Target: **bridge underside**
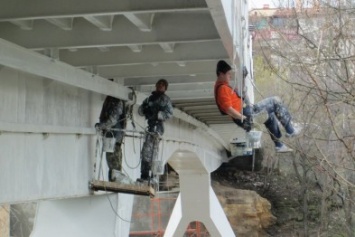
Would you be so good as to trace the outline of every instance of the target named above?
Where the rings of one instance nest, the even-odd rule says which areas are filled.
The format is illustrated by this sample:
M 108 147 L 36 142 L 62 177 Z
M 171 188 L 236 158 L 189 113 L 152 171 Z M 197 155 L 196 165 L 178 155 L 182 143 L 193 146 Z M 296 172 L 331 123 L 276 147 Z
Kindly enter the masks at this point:
M 101 233 L 111 232 L 107 236 L 126 236 L 130 224 L 119 219 L 112 209 L 110 203 L 125 217 L 129 219 L 132 211 L 133 196 L 126 194 L 92 194 L 88 184 L 94 177 L 94 165 L 97 161 L 95 152 L 97 137 L 92 126 L 95 123 L 105 97 L 98 94 L 75 88 L 40 77 L 4 67 L 0 71 L 3 116 L 8 115 L 7 122 L 0 122 L 0 148 L 1 152 L 0 161 L 3 167 L 7 167 L 0 174 L 0 185 L 2 189 L 0 203 L 17 203 L 38 201 L 38 208 L 33 237 L 42 236 L 89 236 L 98 236 L 89 228 L 85 230 L 85 226 L 92 226 L 99 220 L 110 220 L 107 224 L 97 227 L 105 229 Z M 227 158 L 225 144 L 214 138 L 204 126 L 197 126 L 175 117 L 166 123 L 166 131 L 160 145 L 159 156 L 165 164 L 172 156 L 171 163 L 181 177 L 180 186 L 188 189 L 197 190 L 203 186 L 207 197 L 202 203 L 207 204 L 200 216 L 189 216 L 184 207 L 196 194 L 190 193 L 190 197 L 180 196 L 176 209 L 183 221 L 187 217 L 200 220 L 215 233 L 219 231 L 213 223 L 213 219 L 206 219 L 205 214 L 217 209 L 220 216 L 224 214 L 210 186 L 210 173 L 219 167 Z M 140 151 L 143 138 L 138 133 L 134 136 L 126 137 L 123 149 L 124 158 L 123 169 L 128 176 L 134 180 L 140 176 Z M 134 106 L 135 125 L 141 129 L 145 127 L 145 122 L 136 112 L 138 106 Z M 107 180 L 107 167 L 104 162 L 101 176 Z M 185 222 L 181 222 L 175 233 L 181 233 Z M 71 221 L 81 219 L 74 228 Z M 169 232 L 174 236 L 174 227 L 169 227 Z
M 134 195 L 93 192 L 89 189 L 89 182 L 95 178 L 94 166 L 98 163 L 96 150 L 97 138 L 93 125 L 97 122 L 104 99 L 108 95 L 133 103 L 133 121 L 138 131 L 142 132 L 146 126 L 144 119 L 138 115 L 137 108 L 154 87 L 155 81 L 163 76 L 170 81 L 168 93 L 175 105 L 174 117 L 165 123 L 165 132 L 158 154 L 163 164 L 169 163 L 178 172 L 180 179 L 180 193 L 170 221 L 164 236 L 182 236 L 188 222 L 195 220 L 202 221 L 213 236 L 234 236 L 227 219 L 210 185 L 210 173 L 227 160 L 227 152 L 231 138 L 244 136 L 228 118 L 220 115 L 213 99 L 213 86 L 216 75 L 214 69 L 218 59 L 224 59 L 234 65 L 235 75 L 241 75 L 241 64 L 250 65 L 250 47 L 247 26 L 247 3 L 243 1 L 218 1 L 212 0 L 180 1 L 170 0 L 145 3 L 130 0 L 110 1 L 98 5 L 95 0 L 86 0 L 79 4 L 69 0 L 62 0 L 60 6 L 44 0 L 37 1 L 35 7 L 24 0 L 13 1 L 5 0 L 0 9 L 0 180 L 0 204 L 10 204 L 28 202 L 38 202 L 38 208 L 32 237 L 53 236 L 128 236 Z M 144 137 L 139 133 L 132 132 L 124 139 L 123 154 L 123 172 L 134 181 L 140 176 L 140 150 Z M 100 178 L 107 180 L 107 166 L 104 158 Z M 136 94 L 136 100 L 132 100 L 132 90 L 128 87 L 133 87 Z M 128 121 L 128 130 L 134 130 L 132 123 Z M 106 79 L 113 78 L 114 83 Z

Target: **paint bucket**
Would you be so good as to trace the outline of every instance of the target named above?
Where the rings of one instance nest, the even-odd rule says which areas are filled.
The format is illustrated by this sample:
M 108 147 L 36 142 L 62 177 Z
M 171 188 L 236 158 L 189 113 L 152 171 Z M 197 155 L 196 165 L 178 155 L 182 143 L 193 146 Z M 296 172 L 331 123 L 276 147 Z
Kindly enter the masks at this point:
M 103 151 L 106 152 L 114 152 L 114 149 L 116 140 L 113 133 L 111 131 L 112 137 L 106 137 L 106 133 L 105 136 L 103 138 Z
M 152 165 L 152 170 L 154 175 L 163 175 L 164 173 L 164 168 L 162 162 L 163 161 L 157 160 L 153 160 Z
M 261 139 L 262 133 L 261 131 L 251 131 L 247 133 L 248 140 L 249 144 L 249 147 L 252 148 L 256 149 L 261 147 L 261 141 L 260 143 Z
M 134 182 L 122 172 L 114 169 L 110 172 L 112 172 L 112 177 L 115 181 L 116 182 L 124 184 L 133 184 Z
M 242 156 L 244 155 L 244 151 L 246 148 L 246 142 L 239 142 L 237 143 L 231 143 L 231 153 L 232 157 Z

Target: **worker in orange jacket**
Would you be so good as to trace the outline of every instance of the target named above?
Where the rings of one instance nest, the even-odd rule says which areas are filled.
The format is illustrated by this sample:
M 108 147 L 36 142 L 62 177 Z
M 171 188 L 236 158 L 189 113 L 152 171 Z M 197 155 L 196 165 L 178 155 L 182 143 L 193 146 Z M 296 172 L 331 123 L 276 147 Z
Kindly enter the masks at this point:
M 238 94 L 229 84 L 232 77 L 232 69 L 230 65 L 223 60 L 220 60 L 217 64 L 216 72 L 217 78 L 214 88 L 215 90 L 215 99 L 218 107 L 222 114 L 230 116 L 236 124 L 248 132 L 251 130 L 250 118 L 263 112 L 267 112 L 268 117 L 264 124 L 268 130 L 275 145 L 276 152 L 289 152 L 293 150 L 280 141 L 282 135 L 278 124 L 278 120 L 285 129 L 287 137 L 292 137 L 298 135 L 301 131 L 302 127 L 293 125 L 291 116 L 288 110 L 279 97 L 275 96 L 266 98 L 249 107 L 243 107 L 243 100 Z M 248 75 L 245 67 L 243 74 L 244 76 Z

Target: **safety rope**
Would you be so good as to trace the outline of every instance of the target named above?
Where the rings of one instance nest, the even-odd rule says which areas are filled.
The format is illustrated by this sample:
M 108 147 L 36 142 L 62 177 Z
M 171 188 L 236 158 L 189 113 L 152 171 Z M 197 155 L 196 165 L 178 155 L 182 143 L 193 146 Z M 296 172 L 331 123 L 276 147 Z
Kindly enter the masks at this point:
M 132 166 L 128 164 L 126 152 L 126 148 L 125 147 L 123 154 L 123 159 L 127 167 L 131 169 L 135 169 L 138 168 L 141 163 L 141 157 L 139 160 L 137 164 L 138 165 L 134 165 Z M 135 147 L 135 143 L 133 140 L 133 146 L 134 154 L 136 154 Z M 134 137 L 133 138 L 134 140 Z M 140 143 L 141 145 L 141 142 Z
M 104 172 L 102 164 L 103 156 L 103 147 L 102 138 L 99 133 L 97 133 L 96 150 L 95 148 L 96 160 L 99 158 L 99 167 L 94 167 L 97 168 L 97 175 L 98 173 L 97 179 L 100 180 L 101 180 L 100 178 L 104 179 Z M 114 207 L 111 200 L 110 201 L 109 195 L 106 195 L 107 198 L 110 205 L 111 209 L 116 216 L 123 221 L 128 223 L 132 223 L 132 221 L 125 219 L 119 215 L 117 211 Z M 110 194 L 111 192 L 108 191 L 104 182 L 104 190 L 106 194 Z M 99 157 L 96 156 L 100 155 L 99 156 Z
M 127 115 L 128 113 L 127 119 L 130 119 L 131 121 L 132 126 L 135 130 L 136 127 L 134 122 L 133 109 L 134 105 L 135 105 L 137 100 L 137 96 L 135 91 L 133 87 L 128 87 L 133 91 L 131 92 L 132 98 L 133 103 L 128 106 L 129 107 L 128 111 Z
M 236 42 L 236 27 L 237 23 L 236 4 L 236 0 L 231 1 L 232 17 L 232 51 L 233 55 L 232 60 L 232 68 L 234 68 L 234 84 L 232 93 L 235 93 L 233 92 L 236 88 L 238 90 L 239 88 L 239 92 L 241 96 L 242 99 L 243 97 L 243 90 L 244 82 L 243 84 L 244 79 L 240 80 L 239 84 L 237 78 L 237 73 L 238 71 L 240 75 L 241 69 L 241 65 L 237 68 L 236 64 L 237 52 L 235 44 Z M 244 51 L 242 51 L 241 60 L 243 64 L 244 56 Z M 243 122 L 243 110 L 241 110 L 241 113 L 242 117 L 241 122 Z M 241 9 L 242 1 L 238 1 L 240 4 L 239 9 Z M 243 100 L 241 100 L 241 108 L 243 108 Z M 240 46 L 243 42 L 239 42 Z

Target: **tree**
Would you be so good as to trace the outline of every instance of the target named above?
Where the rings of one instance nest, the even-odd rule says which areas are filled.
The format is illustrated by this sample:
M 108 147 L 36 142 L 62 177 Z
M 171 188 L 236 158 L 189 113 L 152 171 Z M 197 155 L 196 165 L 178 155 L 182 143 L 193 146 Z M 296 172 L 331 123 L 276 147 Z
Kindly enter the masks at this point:
M 308 214 L 307 201 L 307 193 L 313 189 L 307 180 L 314 179 L 323 193 L 319 202 L 320 210 L 319 232 L 326 236 L 334 236 L 333 230 L 346 236 L 354 236 L 355 232 L 354 214 L 355 186 L 355 153 L 354 148 L 355 138 L 355 46 L 353 25 L 355 17 L 354 3 L 345 1 L 314 1 L 312 8 L 304 8 L 302 1 L 298 1 L 297 8 L 284 8 L 280 9 L 270 16 L 252 13 L 250 22 L 256 26 L 254 36 L 257 54 L 263 57 L 263 70 L 260 69 L 260 59 L 256 60 L 256 78 L 258 71 L 268 71 L 277 76 L 269 83 L 282 82 L 282 95 L 294 113 L 297 120 L 305 125 L 303 136 L 290 144 L 297 152 L 293 153 L 294 166 L 302 188 L 301 199 L 303 203 L 304 221 L 304 234 L 308 237 L 307 218 Z M 337 228 L 329 229 L 333 222 L 329 214 L 340 205 L 344 214 L 338 218 L 345 218 L 343 226 L 338 222 Z M 259 27 L 264 20 L 269 23 L 264 27 Z

